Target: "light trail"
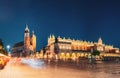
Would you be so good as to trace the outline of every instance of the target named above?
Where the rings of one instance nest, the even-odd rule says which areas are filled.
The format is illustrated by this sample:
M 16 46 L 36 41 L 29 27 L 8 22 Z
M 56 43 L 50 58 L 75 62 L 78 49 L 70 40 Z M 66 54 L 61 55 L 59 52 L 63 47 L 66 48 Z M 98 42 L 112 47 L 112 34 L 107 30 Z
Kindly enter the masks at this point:
M 34 68 L 40 68 L 44 66 L 44 61 L 43 60 L 35 59 L 29 59 L 23 58 L 21 61 L 21 63 L 26 64 Z

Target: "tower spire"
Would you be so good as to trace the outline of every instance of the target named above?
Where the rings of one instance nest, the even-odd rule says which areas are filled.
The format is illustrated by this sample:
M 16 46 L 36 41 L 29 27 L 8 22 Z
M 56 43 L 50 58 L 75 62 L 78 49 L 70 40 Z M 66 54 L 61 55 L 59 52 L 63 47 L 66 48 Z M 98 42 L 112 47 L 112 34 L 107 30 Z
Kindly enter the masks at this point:
M 34 34 L 34 29 L 32 32 L 33 36 Z
M 102 40 L 101 37 L 99 37 L 98 42 L 98 44 L 102 44 Z
M 29 29 L 27 23 L 26 25 L 25 32 L 29 32 Z

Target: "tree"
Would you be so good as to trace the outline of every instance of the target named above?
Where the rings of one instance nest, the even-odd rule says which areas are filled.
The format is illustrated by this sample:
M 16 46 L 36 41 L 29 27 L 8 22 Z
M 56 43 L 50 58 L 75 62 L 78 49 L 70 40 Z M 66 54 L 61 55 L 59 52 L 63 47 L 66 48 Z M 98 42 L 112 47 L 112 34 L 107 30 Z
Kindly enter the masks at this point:
M 94 50 L 92 53 L 93 56 L 99 56 L 100 54 L 101 53 L 97 50 Z
M 8 52 L 4 49 L 4 45 L 2 39 L 0 39 L 0 53 L 7 55 L 8 55 Z
M 4 46 L 3 43 L 2 39 L 0 37 L 0 45 L 3 46 Z

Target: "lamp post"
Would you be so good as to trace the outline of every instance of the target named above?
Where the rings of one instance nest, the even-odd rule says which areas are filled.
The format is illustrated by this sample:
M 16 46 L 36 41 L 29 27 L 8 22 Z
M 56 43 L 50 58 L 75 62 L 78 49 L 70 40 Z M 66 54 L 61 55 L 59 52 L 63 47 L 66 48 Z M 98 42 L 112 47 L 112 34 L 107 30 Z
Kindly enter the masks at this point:
M 10 56 L 10 45 L 7 45 L 6 47 L 8 51 L 8 55 Z

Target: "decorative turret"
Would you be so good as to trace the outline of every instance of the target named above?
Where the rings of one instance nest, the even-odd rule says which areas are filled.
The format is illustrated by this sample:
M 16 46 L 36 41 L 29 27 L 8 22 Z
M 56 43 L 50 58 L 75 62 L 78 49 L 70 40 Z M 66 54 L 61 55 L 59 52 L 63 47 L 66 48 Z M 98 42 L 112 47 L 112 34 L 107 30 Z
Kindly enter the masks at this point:
M 58 36 L 58 39 L 60 39 L 60 36 Z
M 67 38 L 64 37 L 63 39 L 65 40 Z
M 98 44 L 101 45 L 103 44 L 101 37 L 98 39 Z
M 52 39 L 55 39 L 55 37 L 56 36 L 52 35 Z
M 51 33 L 49 38 L 51 39 Z
M 34 35 L 34 31 L 32 31 L 32 35 Z
M 34 33 L 34 31 L 32 31 L 32 36 L 30 37 L 36 37 Z

